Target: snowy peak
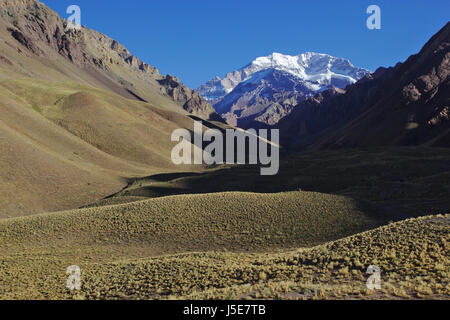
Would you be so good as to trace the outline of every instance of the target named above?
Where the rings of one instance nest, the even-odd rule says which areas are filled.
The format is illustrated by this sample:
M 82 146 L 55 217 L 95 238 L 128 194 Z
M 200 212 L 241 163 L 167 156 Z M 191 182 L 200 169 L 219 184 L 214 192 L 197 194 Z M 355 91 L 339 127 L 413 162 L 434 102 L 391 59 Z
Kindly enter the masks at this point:
M 305 99 L 325 90 L 333 88 L 343 89 L 348 85 L 353 84 L 369 72 L 368 70 L 356 67 L 347 59 L 337 58 L 327 54 L 308 52 L 294 56 L 274 52 L 267 56 L 257 58 L 243 68 L 227 74 L 223 79 L 219 77 L 214 78 L 197 89 L 200 94 L 212 103 L 215 109 L 229 124 L 247 128 L 258 122 L 258 125 L 274 125 L 293 110 L 293 108 Z
M 253 61 L 252 63 L 256 68 L 267 69 L 271 68 L 288 72 L 303 78 L 310 77 L 314 75 L 334 73 L 349 76 L 357 76 L 355 73 L 356 69 L 349 60 L 341 58 L 336 58 L 327 54 L 316 53 L 312 52 L 308 52 L 295 56 L 285 55 L 278 53 L 274 53 L 266 57 L 260 57 Z
M 308 52 L 293 56 L 274 52 L 270 56 L 259 57 L 246 66 L 232 73 L 228 73 L 224 79 L 217 77 L 198 88 L 198 92 L 209 101 L 216 102 L 232 91 L 237 86 L 242 82 L 250 79 L 254 74 L 264 70 L 268 70 L 272 69 L 286 72 L 296 77 L 301 81 L 309 82 L 310 86 L 313 91 L 319 91 L 324 90 L 333 85 L 337 87 L 344 88 L 346 85 L 354 83 L 370 71 L 364 69 L 355 67 L 349 60 L 341 58 L 337 58 L 327 54 Z

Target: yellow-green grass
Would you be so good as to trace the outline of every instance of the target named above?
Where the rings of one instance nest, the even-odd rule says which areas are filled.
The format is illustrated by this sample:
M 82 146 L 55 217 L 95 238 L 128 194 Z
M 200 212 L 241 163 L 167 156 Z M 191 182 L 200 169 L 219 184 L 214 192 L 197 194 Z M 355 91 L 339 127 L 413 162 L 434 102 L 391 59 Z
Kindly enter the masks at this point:
M 164 106 L 155 106 L 151 104 L 124 98 L 114 93 L 73 82 L 53 82 L 24 78 L 0 81 L 0 167 L 0 218 L 77 208 L 99 200 L 120 190 L 127 185 L 127 179 L 147 175 L 158 172 L 191 171 L 204 170 L 199 166 L 175 166 L 170 159 L 172 145 L 170 137 L 172 131 L 178 128 L 193 128 L 193 121 L 183 111 L 179 113 L 166 110 Z
M 129 203 L 139 201 L 148 200 L 148 198 L 147 197 L 127 196 L 119 196 L 115 197 L 109 197 L 92 203 L 88 205 L 83 207 L 84 208 L 98 207 L 115 205 Z
M 233 193 L 172 196 L 118 205 L 84 209 L 0 220 L 1 286 L 1 297 L 8 297 L 8 289 L 23 297 L 28 294 L 34 298 L 53 297 L 49 292 L 45 293 L 46 287 L 55 285 L 50 278 L 60 277 L 65 265 L 76 264 L 83 266 L 87 264 L 103 262 L 116 262 L 124 259 L 148 257 L 194 251 L 204 251 L 265 252 L 316 244 L 340 238 L 373 227 L 374 221 L 362 213 L 356 203 L 344 197 L 316 193 L 291 192 L 276 194 Z M 36 290 L 31 289 L 36 282 Z
M 143 174 L 148 171 L 144 166 L 127 162 L 123 160 L 103 152 L 90 145 L 49 121 L 33 110 L 4 93 L 4 88 L 0 87 L 0 111 L 2 115 L 0 123 L 0 217 L 11 217 L 45 211 L 53 211 L 71 208 L 92 202 L 120 189 L 127 184 L 123 176 Z
M 168 298 L 178 297 L 200 299 L 317 299 L 450 299 L 450 214 L 409 219 L 309 249 L 302 249 L 292 252 L 271 255 L 241 256 L 228 254 L 227 264 L 228 268 L 218 268 L 218 277 L 229 281 L 218 286 L 204 280 L 211 285 L 205 291 L 195 287 L 186 290 L 181 283 Z M 369 289 L 366 284 L 369 277 L 367 270 L 370 265 L 376 265 L 381 271 L 381 290 Z M 212 277 L 213 273 L 206 260 L 217 258 L 217 253 L 204 257 L 206 271 L 200 273 L 206 277 Z M 136 263 L 135 269 L 153 266 L 150 261 Z M 174 257 L 173 260 L 180 259 L 184 257 Z M 236 279 L 235 274 L 243 275 Z M 197 284 L 204 281 L 200 278 Z M 134 276 L 129 276 L 130 281 Z
M 58 245 L 51 251 L 46 252 L 29 245 L 23 251 L 2 255 L 0 283 L 0 294 L 2 298 L 65 299 L 265 299 L 327 299 L 433 298 L 446 299 L 450 298 L 449 274 L 450 270 L 449 251 L 449 233 L 450 215 L 437 215 L 406 220 L 314 247 L 269 253 L 208 252 L 187 253 L 146 258 L 142 247 L 140 252 L 120 251 L 117 245 L 93 247 L 74 246 L 70 249 L 63 249 Z M 67 276 L 65 272 L 68 264 L 77 264 L 82 268 L 81 291 L 65 289 Z M 381 270 L 381 290 L 369 290 L 366 286 L 366 281 L 369 276 L 366 272 L 369 265 L 377 265 Z M 108 253 L 116 256 L 107 257 Z
M 192 128 L 193 121 L 182 113 L 180 107 L 180 114 L 167 111 L 162 108 L 158 108 L 151 104 L 127 99 L 113 93 L 74 83 L 54 83 L 29 79 L 2 81 L 0 85 L 14 95 L 16 99 L 37 111 L 45 117 L 81 139 L 104 152 L 120 158 L 161 169 L 168 168 L 176 169 L 170 160 L 171 142 L 170 136 L 173 130 L 182 127 Z
M 372 227 L 376 222 L 364 214 L 358 203 L 344 197 L 310 192 L 290 192 L 275 194 L 262 194 L 230 192 L 213 194 L 171 196 L 124 204 L 37 215 L 0 221 L 0 231 L 3 239 L 0 247 L 13 249 L 18 245 L 37 247 L 56 246 L 60 247 L 131 244 L 144 245 L 160 254 L 191 251 L 224 249 L 242 251 L 264 250 L 268 248 L 306 246 L 333 240 Z

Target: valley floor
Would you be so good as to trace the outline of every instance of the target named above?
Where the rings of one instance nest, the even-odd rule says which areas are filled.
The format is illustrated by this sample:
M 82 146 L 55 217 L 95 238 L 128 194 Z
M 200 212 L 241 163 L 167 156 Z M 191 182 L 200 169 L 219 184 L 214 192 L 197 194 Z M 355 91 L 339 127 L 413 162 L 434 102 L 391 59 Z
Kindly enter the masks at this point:
M 383 299 L 450 298 L 449 275 L 450 215 L 449 192 L 450 150 L 414 147 L 362 150 L 329 151 L 284 156 L 278 177 L 260 177 L 257 168 L 248 166 L 211 168 L 203 173 L 182 173 L 160 174 L 129 181 L 128 187 L 115 195 L 80 209 L 0 220 L 0 299 L 296 299 Z M 81 290 L 68 291 L 66 270 L 71 264 L 81 267 Z M 366 285 L 369 265 L 376 265 L 381 270 L 381 290 L 369 290 Z

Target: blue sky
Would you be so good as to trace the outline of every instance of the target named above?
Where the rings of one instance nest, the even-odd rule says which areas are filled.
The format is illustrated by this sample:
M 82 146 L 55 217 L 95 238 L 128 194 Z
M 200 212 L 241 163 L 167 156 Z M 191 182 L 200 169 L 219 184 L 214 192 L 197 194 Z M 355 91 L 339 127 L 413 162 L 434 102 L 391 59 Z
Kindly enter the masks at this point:
M 450 0 L 386 0 L 382 1 L 350 0 L 223 0 L 130 0 L 126 1 L 98 0 L 41 0 L 63 17 L 67 17 L 66 8 L 72 4 L 80 5 L 83 25 L 97 30 L 124 44 L 129 50 L 143 60 L 159 69 L 162 74 L 173 74 L 190 87 L 195 88 L 217 75 L 222 76 L 245 65 L 257 57 L 276 52 L 294 55 L 308 51 L 320 52 L 350 59 L 354 65 L 374 70 L 380 66 L 390 66 L 419 51 L 426 41 L 449 21 Z M 370 30 L 366 29 L 366 8 L 372 4 L 380 5 L 382 30 Z

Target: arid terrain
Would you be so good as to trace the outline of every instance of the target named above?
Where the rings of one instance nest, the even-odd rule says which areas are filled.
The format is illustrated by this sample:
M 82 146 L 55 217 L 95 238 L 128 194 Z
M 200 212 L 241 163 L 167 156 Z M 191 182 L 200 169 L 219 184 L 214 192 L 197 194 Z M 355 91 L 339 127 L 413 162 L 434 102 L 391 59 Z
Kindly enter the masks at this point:
M 276 176 L 260 176 L 260 165 L 175 165 L 171 160 L 171 133 L 180 127 L 192 131 L 194 120 L 202 120 L 204 128 L 232 129 L 199 94 L 185 86 L 176 76 L 159 74 L 158 70 L 140 60 L 114 39 L 90 29 L 66 30 L 66 21 L 37 0 L 8 0 L 0 3 L 0 299 L 450 299 L 450 118 L 449 114 L 450 28 L 449 23 L 415 55 L 395 67 L 368 75 L 344 90 L 332 88 L 301 102 L 275 126 L 281 129 L 280 169 Z M 366 287 L 367 268 L 374 264 L 381 270 L 381 289 L 373 290 Z M 70 264 L 81 267 L 81 290 L 69 290 L 66 284 Z

